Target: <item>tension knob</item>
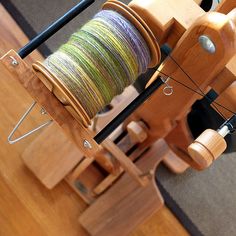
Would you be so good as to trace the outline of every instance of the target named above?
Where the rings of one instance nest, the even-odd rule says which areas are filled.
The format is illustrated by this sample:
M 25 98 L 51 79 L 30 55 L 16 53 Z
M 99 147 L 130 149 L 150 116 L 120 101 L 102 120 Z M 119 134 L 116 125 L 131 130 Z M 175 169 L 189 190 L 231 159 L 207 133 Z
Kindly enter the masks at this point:
M 203 169 L 204 169 L 210 166 L 212 162 L 218 158 L 225 150 L 227 146 L 226 142 L 224 138 L 224 137 L 227 134 L 223 131 L 225 130 L 214 131 L 216 130 L 206 129 L 188 148 L 188 150 L 189 154 L 196 163 Z

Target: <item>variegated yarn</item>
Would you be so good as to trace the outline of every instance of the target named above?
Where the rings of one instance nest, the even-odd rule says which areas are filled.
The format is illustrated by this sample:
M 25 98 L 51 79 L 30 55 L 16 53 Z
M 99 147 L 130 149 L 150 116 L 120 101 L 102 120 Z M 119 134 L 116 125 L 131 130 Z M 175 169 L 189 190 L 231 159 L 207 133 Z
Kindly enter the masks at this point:
M 146 42 L 136 28 L 120 14 L 114 11 L 108 10 L 102 10 L 90 21 L 86 24 L 77 32 L 73 34 L 67 43 L 63 45 L 54 53 L 45 60 L 44 64 L 71 92 L 79 101 L 91 119 L 109 103 L 113 97 L 121 93 L 124 89 L 135 81 L 140 74 L 146 72 L 150 59 L 150 53 Z

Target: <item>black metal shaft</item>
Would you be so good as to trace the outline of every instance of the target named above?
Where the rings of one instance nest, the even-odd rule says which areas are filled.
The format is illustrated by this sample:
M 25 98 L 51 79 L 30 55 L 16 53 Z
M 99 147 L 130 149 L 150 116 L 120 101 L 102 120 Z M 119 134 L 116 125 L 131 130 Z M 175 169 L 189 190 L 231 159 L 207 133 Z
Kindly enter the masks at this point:
M 53 23 L 34 38 L 27 44 L 18 51 L 19 56 L 23 59 L 36 49 L 43 43 L 53 35 L 65 25 L 73 19 L 84 10 L 94 2 L 96 1 L 94 0 L 81 0 L 77 5 L 70 10 L 64 15 L 63 16 Z
M 233 115 L 230 120 L 231 124 L 235 131 L 236 129 L 236 115 Z
M 236 130 L 236 114 L 233 115 L 233 116 L 226 121 L 225 122 L 221 127 L 225 126 L 226 125 L 227 125 L 230 131 L 230 133 L 234 133 Z
M 103 142 L 122 122 L 133 112 L 144 102 L 163 84 L 163 81 L 159 78 L 158 78 L 147 88 L 136 98 L 122 111 L 110 122 L 94 137 L 94 140 L 99 144 Z

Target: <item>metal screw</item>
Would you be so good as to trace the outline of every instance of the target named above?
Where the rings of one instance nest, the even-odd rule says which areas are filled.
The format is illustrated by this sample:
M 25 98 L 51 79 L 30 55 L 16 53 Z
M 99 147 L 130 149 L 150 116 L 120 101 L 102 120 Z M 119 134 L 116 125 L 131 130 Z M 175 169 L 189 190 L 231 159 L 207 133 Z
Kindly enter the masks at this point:
M 86 187 L 85 187 L 83 183 L 78 180 L 75 182 L 75 187 L 81 192 L 86 194 L 87 192 L 88 194 L 88 191 Z
M 47 114 L 47 111 L 42 107 L 40 111 L 41 114 L 43 115 Z
M 19 64 L 17 60 L 12 56 L 9 57 L 12 59 L 11 65 L 12 64 L 13 66 L 17 66 Z
M 83 145 L 84 147 L 88 149 L 92 149 L 92 146 L 88 140 L 84 140 Z
M 201 35 L 199 38 L 199 42 L 200 44 L 203 48 L 204 49 L 208 52 L 212 54 L 215 53 L 216 49 L 216 47 L 212 40 L 210 39 L 211 38 L 205 35 Z
M 154 176 L 155 172 L 152 168 L 150 171 L 149 169 L 149 171 L 144 173 L 139 176 L 143 178 L 145 177 L 152 178 Z

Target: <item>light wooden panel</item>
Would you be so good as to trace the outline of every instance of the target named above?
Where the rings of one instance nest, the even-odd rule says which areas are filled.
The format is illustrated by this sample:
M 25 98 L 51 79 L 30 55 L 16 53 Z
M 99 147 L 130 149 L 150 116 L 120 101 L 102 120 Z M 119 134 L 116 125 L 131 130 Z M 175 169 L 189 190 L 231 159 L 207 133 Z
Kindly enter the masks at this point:
M 180 225 L 179 221 L 175 218 L 174 218 L 172 213 L 171 212 L 168 208 L 165 207 L 155 214 L 144 224 L 137 228 L 134 232 L 129 235 L 132 236 L 187 236 L 189 235 L 186 230 L 182 227 L 179 227 Z
M 83 155 L 78 148 L 75 147 L 70 141 L 63 133 L 58 131 L 58 128 L 54 122 L 48 127 L 27 147 L 22 155 L 23 160 L 26 165 L 37 177 L 47 188 L 52 189 L 58 183 L 65 178 L 74 167 L 83 159 Z

